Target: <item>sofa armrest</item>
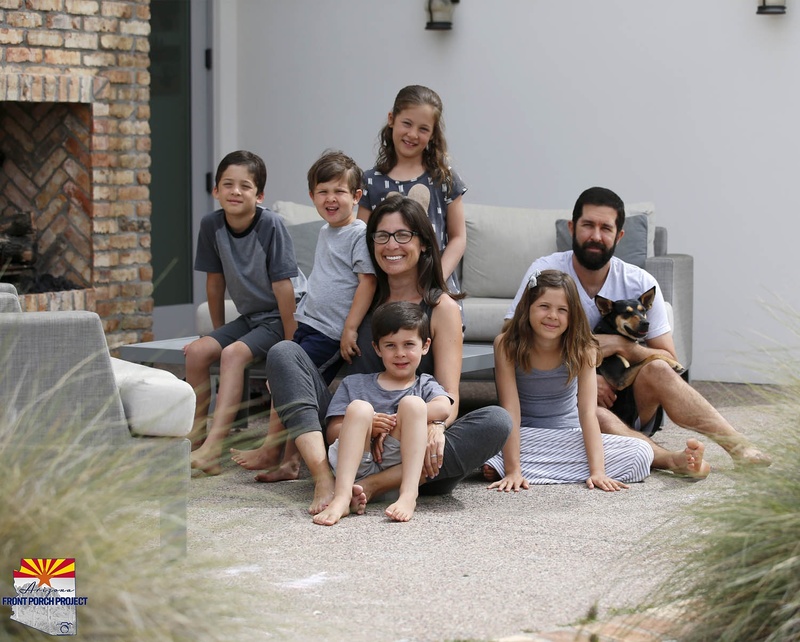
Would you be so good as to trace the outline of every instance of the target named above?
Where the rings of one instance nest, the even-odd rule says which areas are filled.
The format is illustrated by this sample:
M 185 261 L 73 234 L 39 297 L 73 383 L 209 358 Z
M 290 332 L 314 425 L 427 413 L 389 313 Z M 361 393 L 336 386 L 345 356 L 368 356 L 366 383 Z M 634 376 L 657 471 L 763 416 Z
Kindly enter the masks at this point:
M 649 257 L 646 262 L 646 270 L 656 278 L 665 300 L 672 305 L 674 322 L 673 335 L 678 359 L 683 366 L 688 369 L 692 361 L 693 313 L 693 256 L 684 254 L 668 254 L 663 256 Z
M 13 294 L 7 291 L 0 290 L 0 312 L 22 312 L 20 303 L 16 294 Z
M 130 438 L 120 398 L 115 384 L 107 344 L 100 319 L 95 312 L 76 311 L 68 312 L 0 313 L 0 363 L 2 367 L 0 374 L 0 418 L 9 426 L 24 420 L 26 427 L 16 439 L 21 443 L 38 444 L 48 442 L 96 444 L 101 443 L 122 443 Z

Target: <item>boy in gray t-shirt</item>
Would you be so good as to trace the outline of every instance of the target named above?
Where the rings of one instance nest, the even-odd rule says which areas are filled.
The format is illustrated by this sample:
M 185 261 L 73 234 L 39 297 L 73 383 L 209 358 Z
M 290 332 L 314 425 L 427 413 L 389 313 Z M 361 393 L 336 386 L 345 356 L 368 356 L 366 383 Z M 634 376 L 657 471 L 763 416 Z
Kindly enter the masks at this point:
M 351 363 L 353 357 L 362 354 L 357 344 L 358 330 L 372 302 L 377 284 L 374 267 L 366 244 L 366 224 L 356 218 L 354 208 L 361 194 L 362 172 L 353 159 L 341 152 L 329 150 L 323 153 L 307 172 L 309 194 L 319 215 L 326 223 L 320 230 L 315 252 L 314 266 L 308 279 L 307 292 L 300 301 L 294 317 L 298 325 L 292 340 L 301 346 L 318 369 L 326 384 L 330 385 L 344 361 Z M 279 481 L 297 478 L 300 467 L 300 456 L 292 440 L 287 440 L 280 466 L 255 478 L 260 481 Z M 232 459 L 244 468 L 258 470 L 266 467 L 261 449 L 247 450 L 231 449 Z M 280 434 L 285 430 L 272 407 L 267 440 L 282 443 L 286 438 Z
M 366 497 L 356 480 L 397 464 L 401 464 L 402 476 L 398 499 L 385 510 L 386 515 L 396 521 L 409 521 L 414 513 L 419 485 L 423 478 L 423 458 L 427 452 L 428 424 L 445 420 L 449 415 L 453 398 L 428 374 L 416 375 L 416 369 L 430 346 L 430 330 L 428 317 L 419 305 L 408 302 L 393 302 L 382 305 L 374 312 L 372 320 L 373 346 L 384 364 L 385 370 L 377 374 L 356 374 L 345 377 L 329 404 L 326 417 L 328 431 L 339 435 L 329 449 L 329 460 L 336 476 L 334 496 L 328 507 L 313 518 L 314 522 L 323 525 L 333 525 L 352 510 L 362 515 L 366 505 Z
M 327 223 L 321 228 L 315 252 L 314 266 L 308 281 L 308 292 L 300 301 L 295 317 L 298 327 L 293 340 L 301 345 L 318 368 L 326 383 L 330 384 L 344 360 L 351 364 L 352 357 L 361 354 L 357 345 L 357 331 L 372 302 L 377 282 L 366 242 L 366 224 L 356 217 L 354 208 L 361 195 L 362 172 L 353 159 L 339 151 L 325 151 L 307 172 L 309 194 L 320 217 Z
M 255 360 L 263 359 L 274 344 L 283 339 L 290 339 L 296 330 L 294 289 L 291 279 L 299 274 L 292 241 L 279 215 L 257 205 L 263 201 L 266 178 L 266 168 L 262 159 L 251 152 L 240 150 L 226 155 L 218 166 L 213 194 L 222 208 L 202 218 L 194 269 L 207 273 L 207 292 L 209 312 L 215 330 L 185 346 L 186 380 L 195 388 L 196 398 L 195 422 L 189 437 L 192 442 L 191 466 L 208 474 L 219 474 L 222 446 L 241 402 L 245 367 Z M 218 361 L 220 365 L 219 388 L 211 427 L 206 437 L 207 417 L 210 399 L 210 366 Z M 226 288 L 242 316 L 226 324 L 224 317 L 224 301 Z

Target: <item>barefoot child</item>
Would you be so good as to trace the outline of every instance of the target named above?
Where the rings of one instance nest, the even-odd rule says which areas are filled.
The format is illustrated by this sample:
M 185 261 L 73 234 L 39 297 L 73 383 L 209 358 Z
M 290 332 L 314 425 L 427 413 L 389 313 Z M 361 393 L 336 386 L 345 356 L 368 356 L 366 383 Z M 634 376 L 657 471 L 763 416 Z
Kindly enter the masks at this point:
M 272 346 L 283 339 L 292 337 L 296 328 L 294 287 L 291 280 L 298 272 L 292 241 L 281 219 L 276 213 L 258 206 L 263 200 L 266 181 L 266 168 L 261 157 L 247 151 L 236 151 L 225 156 L 218 166 L 213 194 L 222 208 L 202 218 L 194 269 L 207 273 L 207 298 L 214 331 L 185 346 L 186 379 L 195 389 L 197 400 L 194 425 L 190 437 L 194 450 L 191 457 L 191 466 L 208 474 L 219 474 L 221 450 L 241 401 L 245 367 L 254 361 L 264 359 Z M 220 365 L 219 389 L 211 428 L 206 438 L 206 427 L 210 396 L 210 366 L 218 361 Z M 242 316 L 226 325 L 224 319 L 224 302 L 226 288 Z
M 456 269 L 466 250 L 466 227 L 462 196 L 468 189 L 457 173 L 451 168 L 444 131 L 443 108 L 442 101 L 436 92 L 425 86 L 411 85 L 399 90 L 385 125 L 379 135 L 380 145 L 375 167 L 365 172 L 363 195 L 359 203 L 358 217 L 367 222 L 373 210 L 391 194 L 400 194 L 416 200 L 422 204 L 434 228 L 441 253 L 442 269 L 450 291 L 454 293 L 460 292 Z
M 357 344 L 358 330 L 372 302 L 376 288 L 375 270 L 366 244 L 366 224 L 355 216 L 355 206 L 361 195 L 362 172 L 353 159 L 341 152 L 328 150 L 309 169 L 307 176 L 309 195 L 325 225 L 320 230 L 315 252 L 314 266 L 308 280 L 307 294 L 301 299 L 294 317 L 299 326 L 292 339 L 303 348 L 319 371 L 326 384 L 330 384 L 344 361 L 351 363 L 353 357 L 361 354 Z M 284 443 L 285 432 L 276 412 L 271 408 L 268 434 L 263 448 L 246 451 L 231 449 L 232 459 L 247 469 L 258 470 L 275 467 L 279 462 L 273 461 L 274 445 Z M 299 456 L 293 442 L 288 441 L 281 467 L 258 476 L 257 481 L 279 481 L 296 478 L 299 471 Z
M 327 413 L 328 431 L 337 423 L 339 438 L 329 447 L 329 461 L 336 476 L 334 496 L 327 508 L 313 517 L 314 523 L 331 526 L 353 510 L 362 515 L 367 501 L 362 489 L 355 481 L 401 463 L 402 478 L 398 500 L 386 509 L 386 515 L 396 521 L 409 521 L 415 510 L 419 484 L 423 481 L 423 460 L 427 451 L 429 422 L 444 421 L 449 415 L 453 398 L 428 374 L 416 375 L 416 370 L 431 344 L 428 317 L 419 305 L 403 301 L 384 304 L 375 310 L 372 321 L 373 345 L 386 370 L 377 374 L 356 374 L 345 377 L 330 403 Z
M 532 484 L 545 484 L 584 482 L 588 487 L 611 491 L 628 488 L 627 483 L 641 481 L 649 475 L 654 452 L 646 442 L 634 438 L 601 434 L 596 414 L 597 387 L 595 369 L 600 356 L 599 345 L 590 330 L 575 283 L 568 274 L 554 270 L 533 273 L 506 329 L 495 341 L 495 376 L 500 404 L 512 415 L 513 430 L 502 451 L 490 459 L 484 467 L 484 477 L 493 482 L 488 488 L 515 492 Z

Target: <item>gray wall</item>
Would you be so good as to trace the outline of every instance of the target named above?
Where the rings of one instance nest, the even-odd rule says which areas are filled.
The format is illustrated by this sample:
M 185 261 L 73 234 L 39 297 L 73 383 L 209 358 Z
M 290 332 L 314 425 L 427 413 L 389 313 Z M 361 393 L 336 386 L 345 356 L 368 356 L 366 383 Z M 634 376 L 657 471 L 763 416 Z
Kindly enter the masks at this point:
M 471 187 L 465 198 L 481 204 L 570 208 L 581 190 L 592 185 L 607 185 L 628 201 L 655 201 L 658 222 L 670 228 L 670 250 L 695 255 L 695 378 L 731 381 L 770 381 L 762 352 L 796 337 L 763 306 L 797 301 L 800 287 L 789 257 L 796 256 L 800 229 L 788 185 L 796 179 L 800 105 L 797 64 L 800 59 L 800 6 L 790 4 L 783 17 L 756 16 L 757 0 L 571 0 L 565 3 L 540 0 L 464 0 L 456 7 L 453 32 L 425 32 L 425 0 L 339 0 L 215 0 L 215 157 L 243 146 L 263 155 L 268 164 L 267 204 L 279 199 L 306 201 L 305 171 L 325 147 L 343 148 L 365 167 L 373 165 L 376 136 L 399 88 L 410 83 L 428 84 L 443 96 L 448 140 L 456 166 Z

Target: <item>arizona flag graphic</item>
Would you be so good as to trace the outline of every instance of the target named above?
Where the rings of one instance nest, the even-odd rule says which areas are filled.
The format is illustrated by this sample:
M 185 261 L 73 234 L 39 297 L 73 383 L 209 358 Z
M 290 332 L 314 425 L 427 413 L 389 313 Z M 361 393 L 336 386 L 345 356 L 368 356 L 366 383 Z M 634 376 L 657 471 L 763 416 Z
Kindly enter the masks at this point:
M 51 581 L 56 580 L 67 580 L 74 591 L 75 583 L 75 558 L 58 559 L 42 558 L 36 559 L 28 558 L 21 560 L 21 570 L 13 572 L 15 587 L 19 581 L 36 579 L 38 583 L 37 588 L 45 585 L 56 588 Z M 58 581 L 55 583 L 63 586 L 62 582 Z
M 75 635 L 77 631 L 75 563 L 75 558 L 23 558 L 20 564 L 20 569 L 13 571 L 13 579 L 16 592 L 19 597 L 24 597 L 24 603 L 13 608 L 11 619 L 53 635 Z

